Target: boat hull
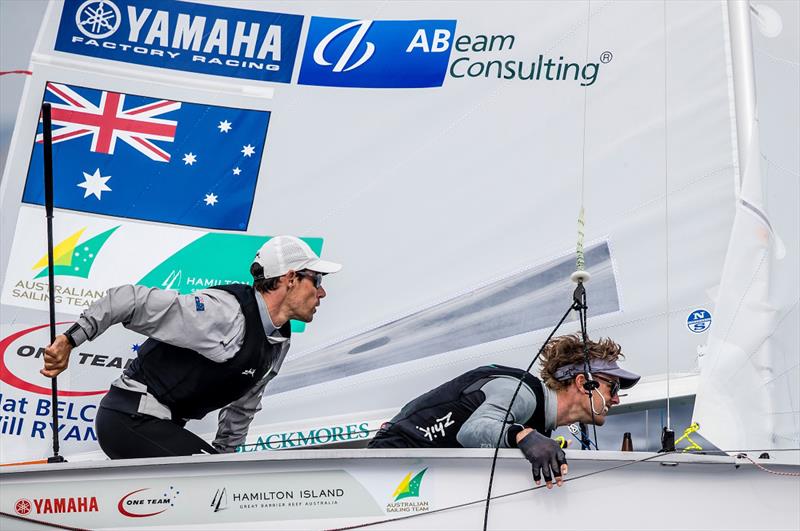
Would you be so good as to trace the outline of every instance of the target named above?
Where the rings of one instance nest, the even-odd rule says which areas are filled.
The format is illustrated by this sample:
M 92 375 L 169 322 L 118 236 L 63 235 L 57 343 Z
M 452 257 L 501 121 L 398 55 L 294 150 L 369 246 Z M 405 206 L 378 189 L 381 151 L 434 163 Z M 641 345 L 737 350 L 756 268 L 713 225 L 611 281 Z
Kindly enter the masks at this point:
M 492 451 L 486 449 L 442 450 L 298 450 L 247 455 L 208 456 L 9 467 L 2 471 L 2 529 L 36 529 L 35 521 L 77 528 L 111 529 L 147 526 L 156 529 L 336 529 L 369 524 L 368 529 L 481 529 Z M 497 463 L 488 529 L 800 529 L 800 477 L 769 473 L 746 460 L 729 457 L 674 454 L 662 455 L 639 452 L 569 452 L 570 470 L 563 488 L 534 489 L 529 466 L 516 450 L 502 450 Z M 800 465 L 763 466 L 784 474 L 798 474 Z

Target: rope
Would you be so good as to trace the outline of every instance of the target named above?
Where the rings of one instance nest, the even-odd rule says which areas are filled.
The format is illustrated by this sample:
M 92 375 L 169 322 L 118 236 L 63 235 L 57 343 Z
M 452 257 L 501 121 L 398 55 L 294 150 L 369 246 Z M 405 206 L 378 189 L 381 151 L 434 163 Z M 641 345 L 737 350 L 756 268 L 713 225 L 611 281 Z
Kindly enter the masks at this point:
M 576 271 L 585 272 L 585 257 L 584 248 L 585 226 L 585 219 L 583 202 L 581 205 L 578 220 L 578 236 L 576 246 Z
M 736 458 L 743 459 L 747 460 L 754 465 L 759 469 L 768 473 L 780 476 L 793 477 L 800 477 L 800 473 L 785 472 L 781 472 L 769 469 L 761 465 L 755 461 L 746 454 L 741 453 L 736 455 Z
M 689 427 L 685 429 L 684 434 L 680 438 L 675 441 L 675 445 L 685 439 L 691 444 L 681 451 L 683 452 L 698 450 L 702 450 L 703 448 L 691 439 L 690 435 L 695 432 L 699 430 L 699 423 L 692 423 Z

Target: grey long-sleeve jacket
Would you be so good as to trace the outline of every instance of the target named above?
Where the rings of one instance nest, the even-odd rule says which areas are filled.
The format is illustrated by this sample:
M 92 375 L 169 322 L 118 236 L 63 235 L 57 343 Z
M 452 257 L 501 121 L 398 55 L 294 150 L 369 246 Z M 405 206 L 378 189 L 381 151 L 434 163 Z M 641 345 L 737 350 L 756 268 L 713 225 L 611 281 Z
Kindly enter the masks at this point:
M 244 339 L 245 319 L 238 302 L 232 294 L 218 290 L 208 289 L 185 295 L 173 291 L 129 285 L 108 289 L 107 294 L 84 311 L 77 321 L 80 330 L 71 334 L 77 345 L 95 338 L 111 326 L 118 323 L 131 330 L 168 344 L 189 349 L 215 362 L 222 363 L 232 358 L 240 349 Z M 217 433 L 213 445 L 222 452 L 233 452 L 246 438 L 251 421 L 261 408 L 261 399 L 266 385 L 278 372 L 290 345 L 289 339 L 283 337 L 272 322 L 262 297 L 256 296 L 265 334 L 271 343 L 282 343 L 280 353 L 272 367 L 258 383 L 244 396 L 220 410 Z M 138 409 L 142 413 L 165 419 L 171 418 L 171 411 L 148 392 L 146 386 L 123 375 L 111 385 L 146 395 Z M 197 297 L 201 298 L 205 311 L 196 311 Z

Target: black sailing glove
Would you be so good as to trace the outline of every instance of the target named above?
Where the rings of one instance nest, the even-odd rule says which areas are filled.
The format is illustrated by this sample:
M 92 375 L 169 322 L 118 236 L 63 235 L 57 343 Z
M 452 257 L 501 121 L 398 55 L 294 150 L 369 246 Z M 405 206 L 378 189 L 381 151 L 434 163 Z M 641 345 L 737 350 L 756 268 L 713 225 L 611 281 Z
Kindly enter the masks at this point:
M 533 431 L 524 437 L 517 445 L 527 459 L 531 462 L 534 481 L 539 485 L 542 474 L 549 489 L 552 486 L 553 476 L 560 480 L 561 476 L 561 466 L 567 464 L 565 453 L 557 442 L 539 433 Z

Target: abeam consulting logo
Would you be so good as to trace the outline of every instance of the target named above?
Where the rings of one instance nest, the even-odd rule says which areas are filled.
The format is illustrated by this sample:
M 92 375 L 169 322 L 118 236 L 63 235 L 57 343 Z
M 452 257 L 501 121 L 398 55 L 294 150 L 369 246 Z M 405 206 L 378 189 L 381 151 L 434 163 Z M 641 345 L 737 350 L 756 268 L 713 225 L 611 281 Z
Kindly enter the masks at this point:
M 140 518 L 156 516 L 163 513 L 174 506 L 180 491 L 171 486 L 160 491 L 155 489 L 147 488 L 138 489 L 128 493 L 121 497 L 117 506 L 119 513 L 130 518 Z
M 409 498 L 420 498 L 420 490 L 423 478 L 428 468 L 425 468 L 415 474 L 409 472 L 397 486 L 392 495 L 393 501 L 386 505 L 386 513 L 394 513 L 399 512 L 414 513 L 427 511 L 431 508 L 428 501 L 424 499 L 400 501 Z
M 601 66 L 610 63 L 613 59 L 613 53 L 606 50 L 600 54 L 597 61 L 573 62 L 561 54 L 557 59 L 553 56 L 540 53 L 531 54 L 527 50 L 523 51 L 524 57 L 508 57 L 516 52 L 517 36 L 512 34 L 479 34 L 477 35 L 458 35 L 453 42 L 454 57 L 448 69 L 449 77 L 457 79 L 468 78 L 480 78 L 513 81 L 549 81 L 576 82 L 583 86 L 591 86 L 596 82 Z
M 289 83 L 291 79 L 303 18 L 299 15 L 249 10 L 187 2 L 165 2 L 153 0 L 65 0 L 55 45 L 58 51 L 130 63 L 230 77 Z
M 701 333 L 710 328 L 712 321 L 712 317 L 710 312 L 704 309 L 696 309 L 691 312 L 687 319 L 687 326 L 690 331 L 694 333 Z
M 318 17 L 312 17 L 310 25 L 298 81 L 299 84 L 324 86 L 378 88 L 417 88 L 441 86 L 446 74 L 456 24 L 456 20 L 358 20 Z

